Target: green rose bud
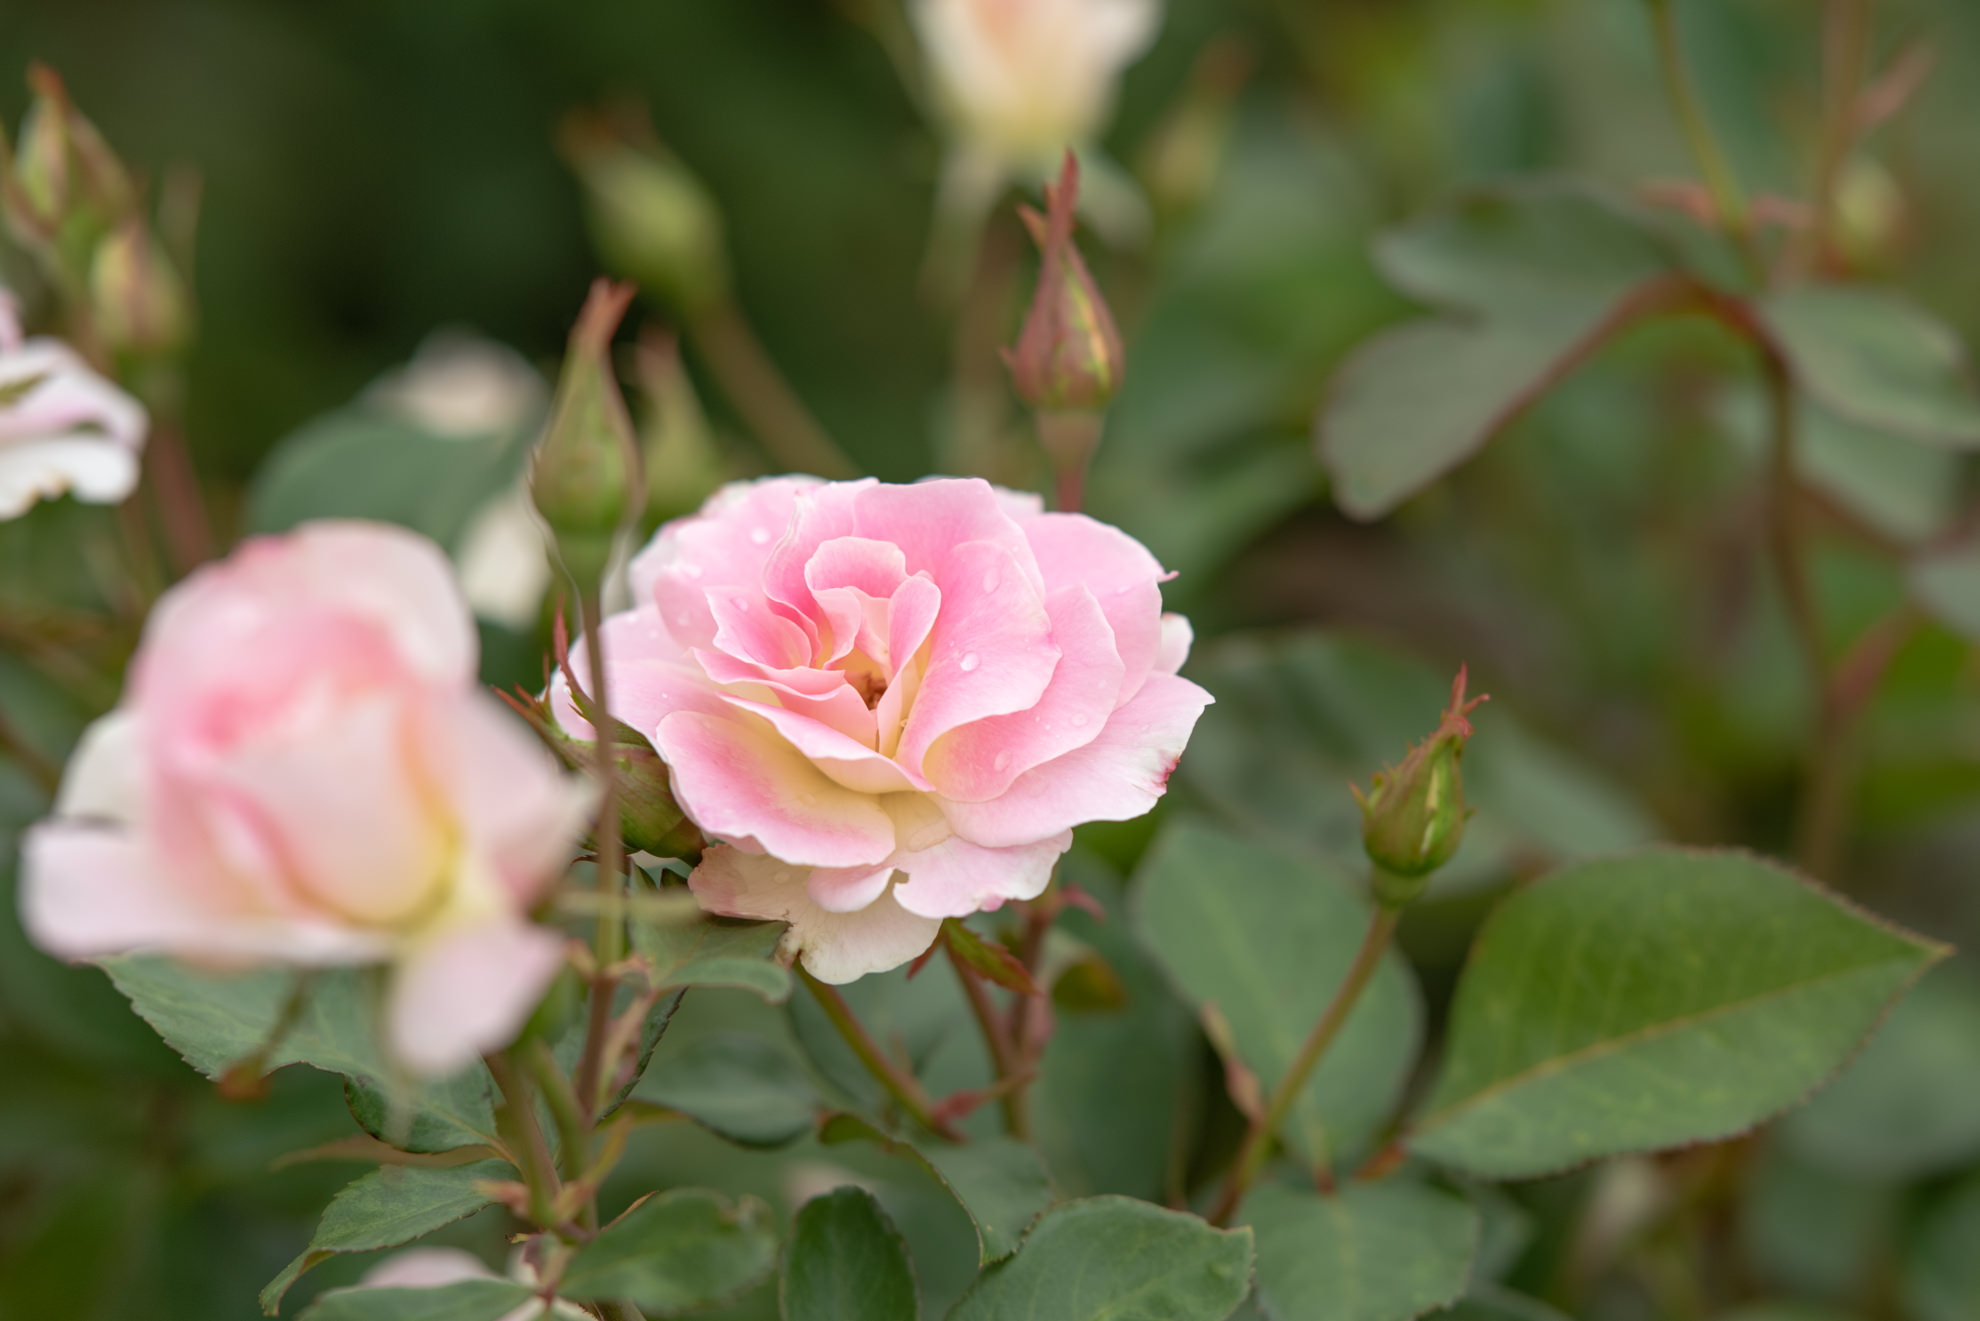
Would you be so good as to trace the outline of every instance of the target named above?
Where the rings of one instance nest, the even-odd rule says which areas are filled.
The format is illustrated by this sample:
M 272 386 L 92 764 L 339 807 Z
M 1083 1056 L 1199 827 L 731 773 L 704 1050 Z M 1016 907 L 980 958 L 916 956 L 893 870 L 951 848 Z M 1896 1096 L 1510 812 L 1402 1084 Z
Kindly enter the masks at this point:
M 661 145 L 643 120 L 579 114 L 568 121 L 563 134 L 563 153 L 581 183 L 593 240 L 609 269 L 665 299 L 682 317 L 691 318 L 728 298 L 729 274 L 722 216 L 712 196 L 679 159 Z
M 611 340 L 635 293 L 632 286 L 596 281 L 573 330 L 545 434 L 534 455 L 530 478 L 531 498 L 555 537 L 560 559 L 580 586 L 595 582 L 603 575 L 615 535 L 643 508 L 645 493 L 635 432 L 611 362 Z
M 1119 388 L 1125 366 L 1123 345 L 1110 312 L 1072 238 L 1079 180 L 1076 158 L 1068 151 L 1058 184 L 1046 188 L 1047 216 L 1022 207 L 1020 214 L 1042 253 L 1037 288 L 1016 345 L 1005 353 L 1016 392 L 1027 404 L 1043 413 L 1091 413 L 1104 409 Z M 1055 467 L 1063 456 L 1053 454 Z
M 1466 716 L 1488 697 L 1466 698 L 1467 672 L 1461 667 L 1454 683 L 1451 702 L 1433 735 L 1412 747 L 1400 764 L 1375 775 L 1367 792 L 1353 790 L 1362 810 L 1364 848 L 1375 867 L 1375 896 L 1386 907 L 1399 907 L 1419 898 L 1431 875 L 1455 855 L 1471 812 L 1464 800 L 1460 761 L 1473 730 Z

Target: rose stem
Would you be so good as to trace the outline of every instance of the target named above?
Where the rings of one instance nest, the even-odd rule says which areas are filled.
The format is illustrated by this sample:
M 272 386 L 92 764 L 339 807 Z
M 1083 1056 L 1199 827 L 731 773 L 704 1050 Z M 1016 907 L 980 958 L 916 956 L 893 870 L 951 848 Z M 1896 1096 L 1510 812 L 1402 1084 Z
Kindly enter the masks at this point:
M 869 1072 L 910 1117 L 930 1131 L 955 1141 L 965 1140 L 953 1125 L 935 1115 L 932 1101 L 917 1079 L 897 1067 L 884 1053 L 859 1021 L 848 1003 L 836 988 L 821 981 L 800 966 L 797 971 L 833 1025 Z
M 540 1228 L 547 1230 L 554 1228 L 554 1203 L 558 1182 L 547 1145 L 536 1119 L 527 1087 L 505 1054 L 490 1054 L 483 1058 L 503 1097 L 496 1115 L 497 1128 L 522 1174 L 528 1189 L 530 1214 Z
M 687 322 L 688 333 L 727 394 L 776 463 L 788 470 L 830 479 L 847 479 L 859 476 L 859 470 L 823 430 L 776 367 L 732 297 L 720 301 Z
M 1764 268 L 1753 234 L 1750 215 L 1736 177 L 1712 131 L 1685 66 L 1671 0 L 1649 0 L 1658 48 L 1659 61 L 1669 98 L 1713 200 L 1719 226 L 1733 239 L 1752 275 L 1757 279 L 1764 277 Z
M 1334 1041 L 1376 971 L 1395 931 L 1401 909 L 1378 906 L 1347 974 L 1290 1067 L 1274 1087 L 1264 1110 L 1248 1127 L 1222 1193 L 1209 1218 L 1213 1224 L 1226 1224 L 1265 1162 L 1269 1142 L 1294 1105 L 1308 1078 Z
M 1007 1132 L 1021 1140 L 1029 1140 L 1029 1121 L 1021 1086 L 1012 1081 L 1020 1071 L 1016 1049 L 999 1017 L 982 978 L 961 956 L 948 934 L 948 927 L 945 922 L 940 938 L 959 979 L 990 1054 L 997 1080 L 1004 1085 L 999 1100 Z

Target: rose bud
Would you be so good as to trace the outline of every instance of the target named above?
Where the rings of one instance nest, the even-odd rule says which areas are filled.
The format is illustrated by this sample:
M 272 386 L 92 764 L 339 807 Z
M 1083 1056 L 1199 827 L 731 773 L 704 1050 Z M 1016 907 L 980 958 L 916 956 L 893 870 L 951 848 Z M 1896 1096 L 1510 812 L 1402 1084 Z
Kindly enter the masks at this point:
M 182 277 L 143 219 L 133 213 L 98 245 L 90 268 L 90 293 L 95 325 L 110 350 L 147 357 L 173 357 L 189 345 L 193 329 L 192 303 Z
M 786 477 L 724 487 L 697 514 L 665 525 L 629 568 L 634 605 L 573 648 L 549 693 L 557 718 L 575 738 L 594 737 L 568 677 L 587 688 L 589 646 L 603 644 L 610 714 L 646 737 L 668 766 L 673 796 L 710 843 L 689 884 L 709 912 L 789 922 L 788 947 L 819 980 L 841 983 L 908 962 L 931 947 L 944 920 L 1039 896 L 1081 822 L 1137 818 L 1157 801 L 1210 694 L 1177 674 L 1191 643 L 1187 621 L 1162 612 L 1160 563 L 1127 534 L 1080 515 L 1043 512 L 1040 500 L 971 479 L 892 485 Z
M 1073 240 L 1078 184 L 1077 158 L 1067 152 L 1057 185 L 1046 187 L 1047 216 L 1023 207 L 1019 212 L 1042 254 L 1038 283 L 1017 342 L 1005 355 L 1017 394 L 1039 412 L 1094 412 L 1104 409 L 1118 390 L 1124 369 L 1124 350 L 1112 316 Z
M 613 370 L 610 341 L 636 291 L 631 286 L 596 281 L 572 331 L 547 430 L 533 457 L 530 479 L 532 500 L 555 537 L 560 558 L 581 588 L 597 582 L 605 570 L 614 536 L 634 519 L 645 501 L 637 443 L 629 413 Z
M 134 208 L 136 195 L 126 171 L 94 125 L 74 107 L 58 74 L 37 63 L 29 68 L 28 81 L 36 96 L 21 124 L 17 149 L 11 161 L 0 160 L 9 167 L 0 205 L 16 237 L 59 269 L 81 279 L 97 241 Z
M 384 1017 L 387 1047 L 413 1073 L 443 1075 L 512 1040 L 564 962 L 564 935 L 531 922 L 527 914 L 564 871 L 592 798 L 478 685 L 475 626 L 438 547 L 404 529 L 362 522 L 315 522 L 283 536 L 254 539 L 170 589 L 150 615 L 120 706 L 88 728 L 66 772 L 54 813 L 25 836 L 20 902 L 26 932 L 47 951 L 68 958 L 155 951 L 209 964 L 388 965 L 393 969 Z
M 1467 675 L 1462 666 L 1453 684 L 1452 700 L 1433 734 L 1410 749 L 1401 764 L 1375 775 L 1368 793 L 1352 789 L 1362 809 L 1364 847 L 1375 868 L 1375 897 L 1386 907 L 1399 907 L 1419 897 L 1432 874 L 1455 855 L 1471 812 L 1465 805 L 1460 763 L 1467 742 L 1473 731 L 1466 716 L 1489 697 L 1465 698 Z
M 644 120 L 628 116 L 574 115 L 567 122 L 562 137 L 563 155 L 580 179 L 593 238 L 609 269 L 667 300 L 685 318 L 690 319 L 729 296 L 729 274 L 721 214 L 713 198 L 681 161 L 659 143 Z

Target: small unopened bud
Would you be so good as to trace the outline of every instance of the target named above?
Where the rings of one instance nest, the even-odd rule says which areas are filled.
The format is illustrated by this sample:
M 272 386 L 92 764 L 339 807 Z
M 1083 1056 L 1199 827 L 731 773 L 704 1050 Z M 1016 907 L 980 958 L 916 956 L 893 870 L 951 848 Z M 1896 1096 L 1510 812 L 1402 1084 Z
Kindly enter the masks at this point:
M 611 340 L 633 297 L 634 288 L 601 280 L 595 282 L 572 332 L 547 429 L 535 453 L 529 478 L 533 502 L 552 532 L 566 568 L 581 587 L 595 585 L 604 572 L 616 533 L 635 518 L 645 499 L 635 433 L 611 363 Z
M 1078 189 L 1078 169 L 1075 157 L 1068 151 L 1057 185 L 1046 187 L 1047 214 L 1042 217 L 1029 208 L 1020 208 L 1020 214 L 1042 253 L 1037 288 L 1016 344 L 1005 355 L 1018 396 L 1039 412 L 1088 413 L 1104 409 L 1119 388 L 1124 368 L 1124 351 L 1115 323 L 1074 242 L 1074 218 Z
M 1138 159 L 1138 170 L 1158 211 L 1166 215 L 1192 210 L 1210 195 L 1227 153 L 1237 97 L 1255 64 L 1252 51 L 1235 39 L 1224 38 L 1205 49 L 1194 64 L 1186 92 L 1151 135 Z
M 31 66 L 27 78 L 35 97 L 20 127 L 17 149 L 9 163 L 4 193 L 0 193 L 9 226 L 20 241 L 80 280 L 97 242 L 135 206 L 135 193 L 124 167 L 93 124 L 75 108 L 60 77 L 53 70 L 38 64 Z
M 1461 668 L 1454 682 L 1451 701 L 1434 733 L 1411 748 L 1400 764 L 1375 775 L 1368 791 L 1353 790 L 1362 810 L 1364 847 L 1374 866 L 1376 899 L 1386 907 L 1399 907 L 1419 897 L 1432 875 L 1455 855 L 1471 811 L 1465 806 L 1461 770 L 1463 750 L 1473 731 L 1466 716 L 1488 696 L 1466 699 L 1467 672 Z
M 646 486 L 646 507 L 642 524 L 652 526 L 695 512 L 724 479 L 721 458 L 693 385 L 680 358 L 677 339 L 656 329 L 642 333 L 635 353 L 635 374 L 643 404 L 639 418 L 639 439 Z
M 190 340 L 193 326 L 191 303 L 184 281 L 142 218 L 133 214 L 98 245 L 90 270 L 90 291 L 95 324 L 109 349 L 150 357 L 171 357 L 186 347 Z
M 609 269 L 658 295 L 690 318 L 729 296 L 729 274 L 721 213 L 713 198 L 688 168 L 658 141 L 643 120 L 625 116 L 576 115 L 565 123 L 563 153 L 582 185 L 593 240 Z

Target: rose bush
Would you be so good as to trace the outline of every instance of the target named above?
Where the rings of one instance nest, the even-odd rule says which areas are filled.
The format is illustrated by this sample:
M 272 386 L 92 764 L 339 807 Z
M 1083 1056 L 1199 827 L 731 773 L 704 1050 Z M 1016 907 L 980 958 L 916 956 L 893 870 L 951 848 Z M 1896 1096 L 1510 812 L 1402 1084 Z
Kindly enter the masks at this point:
M 409 1068 L 445 1072 L 510 1039 L 562 961 L 562 938 L 524 914 L 565 866 L 590 793 L 556 773 L 549 755 L 475 683 L 477 642 L 471 618 L 438 547 L 404 530 L 354 522 L 321 522 L 281 537 L 256 539 L 167 592 L 150 617 L 120 706 L 91 727 L 68 769 L 53 817 L 31 829 L 25 841 L 21 909 L 29 933 L 47 950 L 72 959 L 136 950 L 162 951 L 211 963 L 395 964 L 387 1021 L 389 1045 Z
M 972 479 L 897 485 L 782 478 L 724 488 L 696 515 L 668 524 L 630 565 L 635 608 L 608 619 L 603 629 L 610 711 L 654 741 L 685 812 L 716 840 L 690 879 L 704 907 L 721 914 L 790 921 L 792 944 L 813 976 L 836 983 L 899 965 L 929 948 L 941 921 L 1040 894 L 1078 823 L 1135 818 L 1153 806 L 1210 695 L 1177 674 L 1191 643 L 1187 621 L 1161 610 L 1161 565 L 1131 536 L 1081 515 L 1042 512 L 1041 501 Z M 588 735 L 561 675 L 553 698 L 567 729 Z

